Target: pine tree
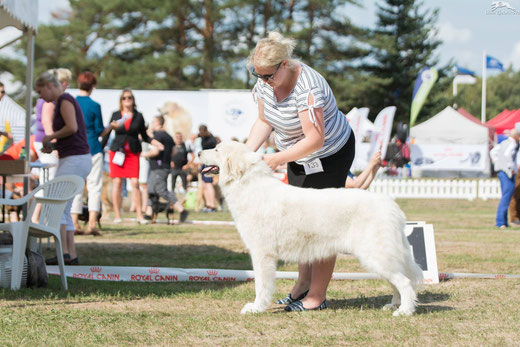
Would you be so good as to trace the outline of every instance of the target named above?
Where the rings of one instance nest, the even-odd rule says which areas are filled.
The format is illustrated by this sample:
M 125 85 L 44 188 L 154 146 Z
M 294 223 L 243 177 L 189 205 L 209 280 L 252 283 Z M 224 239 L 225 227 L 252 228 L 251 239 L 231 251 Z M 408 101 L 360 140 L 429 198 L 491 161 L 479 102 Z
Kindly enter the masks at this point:
M 435 51 L 441 43 L 435 36 L 436 32 L 435 26 L 438 16 L 438 9 L 428 10 L 422 10 L 422 2 L 414 0 L 385 0 L 383 4 L 377 4 L 377 21 L 375 30 L 369 35 L 370 56 L 364 64 L 366 69 L 371 74 L 369 88 L 365 92 L 369 99 L 369 107 L 375 112 L 371 112 L 371 117 L 375 117 L 378 111 L 387 106 L 397 106 L 395 122 L 403 121 L 408 123 L 410 116 L 410 112 L 414 83 L 420 70 L 425 67 L 431 67 L 437 65 L 438 59 L 435 55 Z M 426 114 L 423 109 L 418 119 L 424 118 Z M 445 68 L 441 68 L 440 73 L 443 77 Z M 424 105 L 426 111 L 429 105 Z

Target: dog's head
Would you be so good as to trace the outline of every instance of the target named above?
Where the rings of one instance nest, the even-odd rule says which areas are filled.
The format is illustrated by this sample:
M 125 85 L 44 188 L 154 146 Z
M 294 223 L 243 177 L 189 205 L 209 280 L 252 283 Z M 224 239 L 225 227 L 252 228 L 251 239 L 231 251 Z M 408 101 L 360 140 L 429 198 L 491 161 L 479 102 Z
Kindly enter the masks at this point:
M 214 149 L 202 151 L 199 156 L 202 163 L 207 166 L 201 174 L 210 175 L 220 174 L 219 183 L 224 184 L 241 178 L 248 174 L 253 174 L 270 175 L 271 171 L 267 164 L 262 160 L 262 156 L 258 153 L 252 151 L 249 147 L 242 143 L 233 141 L 219 143 Z

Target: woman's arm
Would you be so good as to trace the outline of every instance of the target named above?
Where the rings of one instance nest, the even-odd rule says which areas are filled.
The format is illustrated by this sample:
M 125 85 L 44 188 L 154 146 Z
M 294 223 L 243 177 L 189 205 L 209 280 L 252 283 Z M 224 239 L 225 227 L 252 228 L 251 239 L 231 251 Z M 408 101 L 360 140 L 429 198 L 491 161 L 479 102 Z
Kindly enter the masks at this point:
M 53 126 L 52 126 L 54 115 L 55 108 L 55 104 L 51 102 L 45 102 L 42 107 L 42 115 L 41 120 L 44 131 L 46 135 L 49 135 L 53 133 Z
M 269 136 L 272 130 L 272 128 L 267 122 L 264 117 L 264 104 L 262 100 L 258 97 L 258 117 L 255 122 L 246 141 L 246 145 L 250 147 L 253 151 L 257 151 L 258 149 Z
M 58 139 L 62 138 L 67 137 L 74 134 L 78 131 L 78 126 L 76 118 L 76 114 L 74 106 L 71 102 L 67 100 L 63 100 L 61 103 L 60 110 L 62 117 L 64 121 L 64 126 L 60 129 L 50 135 L 46 135 L 42 141 L 44 144 L 54 139 Z
M 310 154 L 315 152 L 323 147 L 325 134 L 323 108 L 314 108 L 314 111 L 316 126 L 309 118 L 309 109 L 303 111 L 299 113 L 300 123 L 301 121 L 304 138 L 299 141 L 291 147 L 286 150 L 276 153 L 263 155 L 264 160 L 273 170 L 277 167 L 282 164 L 294 161 L 305 157 Z M 314 99 L 310 99 L 309 105 L 314 105 Z
M 353 179 L 347 179 L 345 187 L 348 188 L 356 188 L 367 189 L 375 177 L 377 172 L 380 167 L 381 161 L 381 152 L 380 150 L 373 154 L 368 164 L 362 172 L 362 173 Z

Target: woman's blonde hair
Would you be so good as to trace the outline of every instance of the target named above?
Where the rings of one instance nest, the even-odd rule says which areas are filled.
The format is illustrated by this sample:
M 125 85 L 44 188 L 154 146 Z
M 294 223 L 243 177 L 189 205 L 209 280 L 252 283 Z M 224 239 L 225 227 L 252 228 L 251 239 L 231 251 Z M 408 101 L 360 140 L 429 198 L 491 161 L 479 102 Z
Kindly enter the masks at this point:
M 271 67 L 280 63 L 284 60 L 288 60 L 289 64 L 289 68 L 293 68 L 298 65 L 298 61 L 292 57 L 292 55 L 295 45 L 295 39 L 284 37 L 281 33 L 274 31 L 269 32 L 267 37 L 260 40 L 250 54 L 247 61 L 247 66 L 249 70 L 254 65 L 262 67 Z
M 120 96 L 119 105 L 119 109 L 122 114 L 123 110 L 123 105 L 122 103 L 124 94 L 126 93 L 130 93 L 131 96 L 133 101 L 133 109 L 135 110 L 137 106 L 136 105 L 135 97 L 131 89 L 127 88 L 124 88 Z
M 53 69 L 46 71 L 53 74 L 54 74 L 60 83 L 65 83 L 69 84 L 72 78 L 72 73 L 69 69 L 63 68 L 55 68 L 57 69 Z

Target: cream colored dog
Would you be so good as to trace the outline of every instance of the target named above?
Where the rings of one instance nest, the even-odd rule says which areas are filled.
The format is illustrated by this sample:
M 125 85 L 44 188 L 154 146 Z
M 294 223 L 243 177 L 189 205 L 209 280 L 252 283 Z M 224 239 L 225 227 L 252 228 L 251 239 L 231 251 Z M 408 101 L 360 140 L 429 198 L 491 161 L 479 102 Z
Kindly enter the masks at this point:
M 357 189 L 316 189 L 293 187 L 283 183 L 273 176 L 271 170 L 263 161 L 260 155 L 251 151 L 246 145 L 236 142 L 223 142 L 214 149 L 201 151 L 200 160 L 209 167 L 205 169 L 205 173 L 215 174 L 220 173 L 219 183 L 245 246 L 250 250 L 255 276 L 256 300 L 245 305 L 240 313 L 263 312 L 270 306 L 275 286 L 275 272 L 278 259 L 300 263 L 311 263 L 341 253 L 355 255 L 367 270 L 378 274 L 392 284 L 393 292 L 392 302 L 384 307 L 390 309 L 399 306 L 393 315 L 411 315 L 416 309 L 416 290 L 423 282 L 423 275 L 419 266 L 414 262 L 409 243 L 404 233 L 405 217 L 397 204 L 389 197 Z

